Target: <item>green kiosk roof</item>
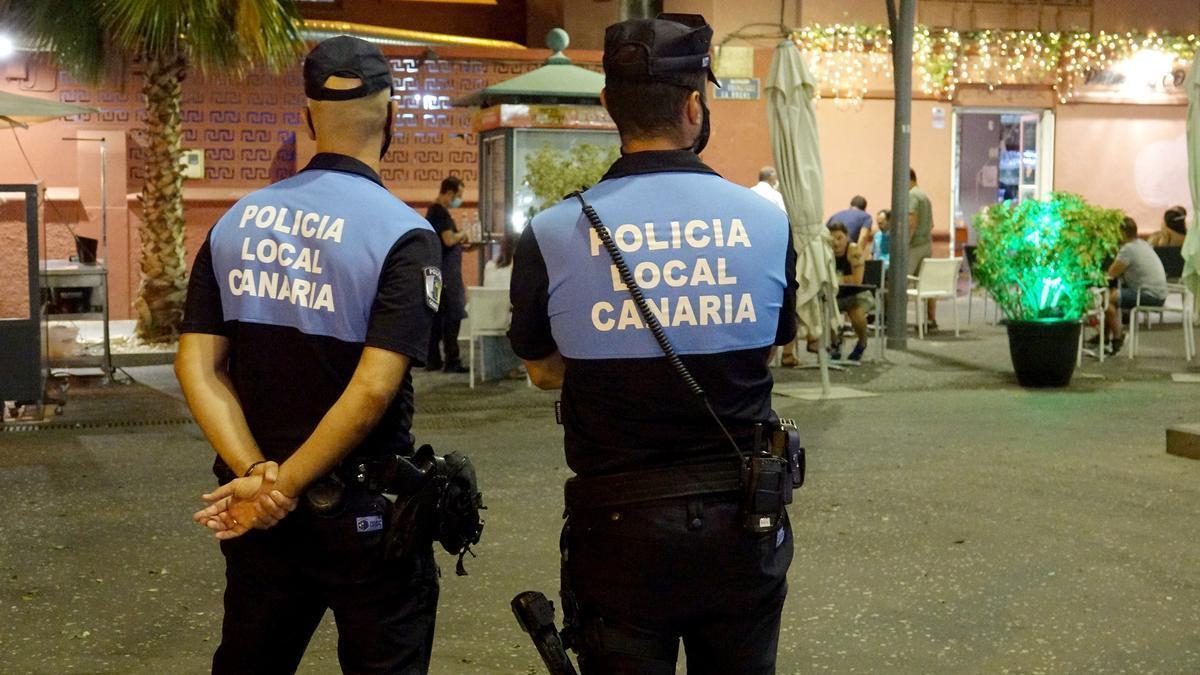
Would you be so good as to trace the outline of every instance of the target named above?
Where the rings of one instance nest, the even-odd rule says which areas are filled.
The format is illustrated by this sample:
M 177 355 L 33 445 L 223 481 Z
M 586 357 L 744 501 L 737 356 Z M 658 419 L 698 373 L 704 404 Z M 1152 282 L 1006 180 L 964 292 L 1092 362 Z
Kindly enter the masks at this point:
M 599 104 L 600 92 L 604 86 L 604 75 L 572 64 L 562 52 L 570 42 L 566 32 L 560 28 L 555 28 L 546 37 L 547 46 L 554 51 L 542 67 L 478 91 L 460 99 L 453 101 L 452 105 L 466 107 L 485 107 L 505 103 L 532 103 Z

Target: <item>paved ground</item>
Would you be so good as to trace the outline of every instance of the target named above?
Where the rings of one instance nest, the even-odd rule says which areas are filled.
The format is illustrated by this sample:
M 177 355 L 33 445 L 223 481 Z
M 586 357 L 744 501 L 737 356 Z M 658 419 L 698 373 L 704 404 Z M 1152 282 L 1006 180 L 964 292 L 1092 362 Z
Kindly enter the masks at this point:
M 1164 427 L 1196 420 L 1200 385 L 1172 383 L 1171 372 L 1200 372 L 1179 359 L 1179 329 L 1152 332 L 1144 359 L 1086 363 L 1070 388 L 1059 391 L 1022 391 L 1011 378 L 1002 330 L 974 323 L 959 339 L 945 331 L 905 352 L 834 377 L 835 383 L 881 394 L 877 398 L 817 403 L 777 397 L 776 408 L 800 421 L 810 452 L 810 482 L 792 509 L 797 541 L 780 649 L 780 672 L 1200 672 L 1200 464 L 1164 454 Z M 0 477 L 9 505 L 0 523 L 0 671 L 7 673 L 204 673 L 218 634 L 223 566 L 216 546 L 188 519 L 209 479 L 210 450 L 176 398 L 169 369 L 134 369 L 137 384 L 99 389 L 78 378 L 55 429 L 0 434 Z M 537 659 L 508 612 L 508 598 L 526 588 L 556 591 L 556 541 L 565 471 L 550 393 L 530 391 L 521 383 L 489 384 L 470 392 L 464 377 L 418 374 L 417 432 L 422 440 L 469 452 L 479 468 L 489 506 L 486 539 L 466 578 L 453 577 L 447 555 L 433 671 L 440 674 L 538 673 Z M 319 631 L 300 672 L 337 673 L 333 624 Z M 815 382 L 815 371 L 779 371 L 780 383 Z

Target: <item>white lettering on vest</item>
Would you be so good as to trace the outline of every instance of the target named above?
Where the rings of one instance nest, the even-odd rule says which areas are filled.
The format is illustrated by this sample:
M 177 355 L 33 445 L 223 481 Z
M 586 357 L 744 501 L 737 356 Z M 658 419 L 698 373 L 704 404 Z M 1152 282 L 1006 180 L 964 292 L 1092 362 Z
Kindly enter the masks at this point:
M 244 210 L 239 225 L 239 229 L 245 228 L 246 224 L 253 218 L 258 211 L 257 205 L 247 205 Z

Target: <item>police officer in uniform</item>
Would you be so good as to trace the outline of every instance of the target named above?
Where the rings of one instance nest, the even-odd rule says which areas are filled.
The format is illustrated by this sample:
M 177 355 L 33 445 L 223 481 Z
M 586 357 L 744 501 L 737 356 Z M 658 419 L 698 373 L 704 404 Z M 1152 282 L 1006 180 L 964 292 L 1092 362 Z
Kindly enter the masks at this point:
M 293 673 L 326 609 L 332 609 L 339 629 L 339 660 L 346 673 L 420 673 L 428 670 L 438 593 L 437 574 L 430 547 L 399 559 L 384 558 L 384 540 L 391 502 L 359 483 L 381 455 L 411 451 L 413 403 L 410 364 L 424 360 L 440 287 L 440 243 L 427 222 L 382 186 L 378 165 L 391 138 L 390 67 L 378 47 L 343 35 L 317 44 L 304 62 L 307 124 L 319 151 L 300 174 L 245 196 L 212 228 L 193 265 L 176 370 L 193 415 L 218 454 L 213 469 L 223 485 L 205 498 L 211 504 L 195 518 L 215 531 L 227 563 L 222 638 L 213 660 L 213 673 Z
M 709 136 L 705 94 L 712 29 L 695 15 L 664 15 L 654 20 L 629 20 L 607 28 L 604 55 L 606 87 L 601 97 L 621 133 L 622 155 L 597 185 L 582 194 L 608 231 L 682 361 L 706 393 L 713 412 L 733 438 L 728 438 L 664 356 L 577 198 L 569 198 L 537 215 L 519 239 L 512 281 L 512 343 L 538 387 L 562 388 L 561 411 L 567 462 L 575 474 L 566 489 L 567 520 L 562 534 L 563 596 L 570 640 L 586 673 L 674 673 L 679 641 L 683 640 L 691 673 L 773 673 L 793 540 L 785 514 L 768 531 L 748 531 L 732 453 L 747 454 L 755 444 L 755 424 L 772 421 L 769 358 L 774 345 L 786 345 L 795 336 L 795 254 L 786 215 L 748 189 L 723 179 L 697 157 Z

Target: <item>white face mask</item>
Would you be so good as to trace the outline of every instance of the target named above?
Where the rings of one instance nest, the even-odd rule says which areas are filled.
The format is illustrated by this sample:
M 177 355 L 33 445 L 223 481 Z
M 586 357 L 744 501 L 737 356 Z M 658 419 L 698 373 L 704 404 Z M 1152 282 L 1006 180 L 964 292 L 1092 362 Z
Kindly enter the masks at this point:
M 456 196 L 451 200 L 450 204 L 450 208 L 458 208 L 462 206 L 463 200 L 461 196 Z

